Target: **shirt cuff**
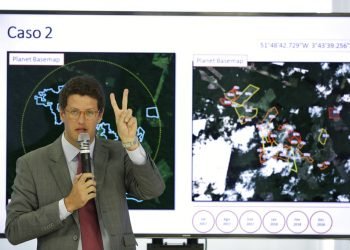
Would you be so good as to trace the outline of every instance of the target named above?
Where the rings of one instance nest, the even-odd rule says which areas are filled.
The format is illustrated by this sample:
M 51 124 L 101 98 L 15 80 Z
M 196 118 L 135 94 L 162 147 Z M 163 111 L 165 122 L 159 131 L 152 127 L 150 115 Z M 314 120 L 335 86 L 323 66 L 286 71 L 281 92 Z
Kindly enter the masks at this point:
M 68 212 L 64 203 L 64 198 L 58 201 L 60 202 L 58 203 L 59 207 L 59 216 L 61 221 L 62 221 L 68 217 L 68 216 L 72 214 L 69 211 Z
M 147 162 L 147 158 L 146 153 L 144 149 L 140 143 L 139 144 L 139 148 L 138 146 L 135 150 L 131 151 L 126 150 L 127 154 L 128 152 L 129 157 L 134 164 L 138 165 L 142 165 L 146 163 Z

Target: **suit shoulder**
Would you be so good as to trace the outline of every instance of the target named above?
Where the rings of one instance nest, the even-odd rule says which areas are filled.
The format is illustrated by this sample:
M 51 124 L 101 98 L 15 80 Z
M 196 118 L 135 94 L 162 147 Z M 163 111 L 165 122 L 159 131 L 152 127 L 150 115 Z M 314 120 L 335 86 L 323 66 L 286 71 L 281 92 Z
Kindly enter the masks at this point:
M 98 143 L 102 144 L 101 145 L 105 147 L 118 148 L 122 148 L 122 145 L 120 141 L 108 139 L 102 138 L 98 138 Z
M 58 143 L 56 142 L 54 142 L 49 144 L 38 148 L 33 150 L 26 153 L 22 156 L 19 158 L 30 159 L 40 157 L 44 157 L 49 152 L 57 152 L 57 146 L 60 146 L 56 144 Z

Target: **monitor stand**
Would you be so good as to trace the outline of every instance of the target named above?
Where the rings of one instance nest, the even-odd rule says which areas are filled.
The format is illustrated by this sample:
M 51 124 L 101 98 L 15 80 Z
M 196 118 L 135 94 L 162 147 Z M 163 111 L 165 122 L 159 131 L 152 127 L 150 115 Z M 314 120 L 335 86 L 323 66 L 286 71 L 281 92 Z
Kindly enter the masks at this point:
M 147 246 L 147 250 L 204 250 L 204 245 L 200 243 L 198 243 L 198 239 L 196 238 L 187 238 L 186 242 L 185 242 L 181 244 L 171 244 L 165 243 L 163 238 L 153 238 L 152 241 L 152 243 L 148 243 Z

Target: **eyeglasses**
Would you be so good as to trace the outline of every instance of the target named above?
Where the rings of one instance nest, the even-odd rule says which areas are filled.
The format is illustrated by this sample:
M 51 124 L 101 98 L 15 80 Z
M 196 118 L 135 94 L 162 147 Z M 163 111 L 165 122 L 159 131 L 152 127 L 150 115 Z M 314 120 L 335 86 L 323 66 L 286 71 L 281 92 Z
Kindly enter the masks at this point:
M 70 110 L 65 109 L 65 112 L 67 112 L 69 118 L 75 120 L 79 119 L 79 118 L 82 112 L 83 114 L 84 112 L 84 116 L 86 120 L 90 120 L 96 118 L 96 117 L 99 112 L 99 111 L 89 109 L 89 110 L 82 111 L 78 109 L 74 109 Z

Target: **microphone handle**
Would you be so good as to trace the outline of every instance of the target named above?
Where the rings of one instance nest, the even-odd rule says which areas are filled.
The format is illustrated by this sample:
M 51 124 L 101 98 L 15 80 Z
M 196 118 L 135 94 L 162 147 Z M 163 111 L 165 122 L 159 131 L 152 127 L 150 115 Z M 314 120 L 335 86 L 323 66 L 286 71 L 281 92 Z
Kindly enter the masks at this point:
M 82 172 L 85 173 L 90 173 L 92 172 L 91 168 L 91 164 L 90 153 L 82 153 L 80 154 L 81 156 Z

